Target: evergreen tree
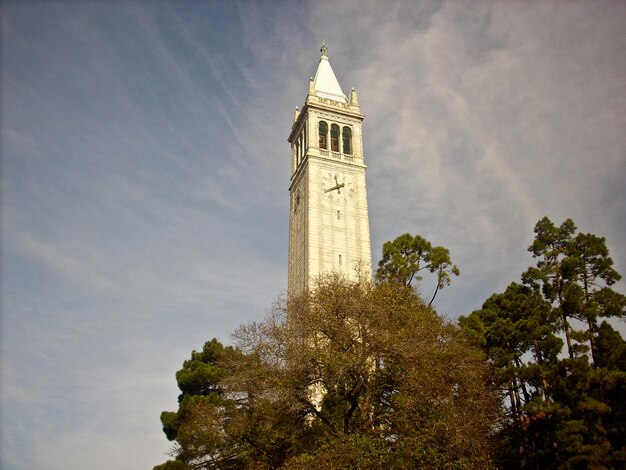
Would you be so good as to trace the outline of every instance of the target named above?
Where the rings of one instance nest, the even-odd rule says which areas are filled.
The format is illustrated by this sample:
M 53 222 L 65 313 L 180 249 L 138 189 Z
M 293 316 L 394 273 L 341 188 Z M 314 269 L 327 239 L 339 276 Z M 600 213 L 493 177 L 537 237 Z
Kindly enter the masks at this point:
M 558 328 L 555 314 L 549 302 L 545 301 L 540 294 L 524 286 L 513 283 L 501 294 L 494 294 L 484 303 L 483 308 L 466 317 L 460 317 L 459 322 L 462 328 L 485 350 L 488 360 L 495 366 L 494 383 L 501 392 L 502 404 L 508 415 L 501 430 L 503 455 L 513 454 L 513 459 L 525 467 L 532 467 L 553 459 L 545 454 L 550 452 L 552 446 L 545 442 L 545 434 L 535 432 L 539 428 L 549 427 L 549 411 L 552 407 L 552 371 L 563 343 L 556 335 Z M 503 460 L 511 465 L 510 456 Z
M 508 416 L 499 429 L 499 462 L 503 468 L 623 468 L 626 463 L 626 407 L 623 402 L 626 390 L 626 344 L 619 334 L 606 322 L 598 323 L 599 319 L 625 316 L 626 297 L 610 288 L 621 277 L 614 269 L 604 238 L 577 232 L 574 223 L 569 219 L 557 227 L 547 218 L 542 218 L 535 227 L 535 239 L 529 249 L 538 260 L 536 267 L 529 268 L 521 277 L 525 285 L 511 284 L 504 293 L 491 296 L 478 311 L 460 319 L 461 328 L 485 351 L 495 369 L 494 382 L 502 391 L 502 403 Z M 557 333 L 563 333 L 567 344 L 566 357 L 561 356 L 562 343 Z M 579 332 L 571 326 L 581 321 L 586 327 Z
M 589 342 L 592 360 L 594 360 L 598 318 L 621 317 L 625 315 L 626 297 L 609 287 L 622 278 L 614 268 L 604 238 L 588 233 L 576 233 L 576 227 L 572 219 L 567 219 L 558 229 L 546 216 L 535 225 L 535 239 L 529 249 L 538 260 L 536 267 L 529 268 L 522 276 L 524 283 L 542 292 L 545 298 L 552 303 L 560 314 L 561 322 L 560 328 L 565 335 L 569 357 L 572 358 L 587 351 L 584 343 Z M 574 319 L 586 323 L 586 331 L 574 331 L 570 322 Z
M 434 246 L 428 241 L 419 235 L 413 236 L 407 233 L 397 237 L 394 241 L 385 242 L 383 246 L 383 256 L 379 263 L 376 278 L 379 282 L 386 281 L 398 282 L 408 287 L 414 281 L 419 282 L 422 278 L 420 272 L 425 271 L 436 274 L 436 287 L 433 295 L 428 305 L 432 304 L 439 290 L 451 284 L 451 274 L 460 275 L 459 268 L 451 262 L 449 250 L 441 246 Z

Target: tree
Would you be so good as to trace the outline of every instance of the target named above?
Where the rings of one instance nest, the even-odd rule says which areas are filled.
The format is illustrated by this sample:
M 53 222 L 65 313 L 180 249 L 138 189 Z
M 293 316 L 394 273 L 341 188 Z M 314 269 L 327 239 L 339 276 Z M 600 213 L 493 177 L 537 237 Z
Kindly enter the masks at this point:
M 164 433 L 168 439 L 177 443 L 172 452 L 177 459 L 166 463 L 156 469 L 201 468 L 208 461 L 225 468 L 231 454 L 220 438 L 220 428 L 212 425 L 235 408 L 235 401 L 227 396 L 221 383 L 230 372 L 227 364 L 242 357 L 234 347 L 225 347 L 215 338 L 205 343 L 201 352 L 193 351 L 190 359 L 185 361 L 181 370 L 175 374 L 181 393 L 178 398 L 179 408 L 177 412 L 162 411 L 161 418 Z M 212 446 L 212 452 L 206 452 L 207 445 Z
M 501 393 L 502 406 L 507 412 L 507 418 L 501 431 L 504 450 L 501 454 L 513 454 L 513 458 L 531 468 L 536 465 L 547 465 L 545 452 L 529 452 L 529 449 L 546 449 L 550 454 L 551 442 L 545 443 L 545 435 L 535 432 L 538 428 L 549 426 L 549 413 L 545 412 L 551 408 L 552 394 L 551 372 L 563 343 L 556 335 L 557 329 L 555 314 L 549 302 L 545 301 L 540 294 L 522 285 L 511 283 L 503 294 L 495 294 L 485 301 L 482 308 L 465 317 L 461 315 L 459 322 L 462 328 L 486 352 L 488 360 L 495 366 L 494 384 Z M 512 466 L 508 455 L 502 458 L 508 461 L 507 466 Z
M 595 364 L 597 354 L 596 341 L 598 330 L 597 320 L 601 318 L 620 317 L 625 316 L 626 297 L 610 288 L 616 282 L 621 279 L 621 275 L 613 268 L 613 261 L 609 256 L 609 252 L 604 238 L 588 233 L 579 233 L 572 241 L 569 254 L 572 267 L 572 283 L 576 283 L 581 287 L 577 290 L 582 303 L 580 310 L 570 313 L 573 317 L 586 323 L 592 359 Z
M 499 426 L 498 462 L 506 468 L 623 468 L 626 464 L 626 406 L 623 401 L 626 391 L 626 344 L 618 333 L 606 322 L 598 323 L 599 318 L 624 317 L 625 297 L 610 288 L 621 276 L 613 269 L 604 238 L 584 233 L 576 233 L 576 227 L 570 218 L 557 228 L 548 218 L 542 218 L 535 227 L 535 239 L 529 249 L 538 260 L 537 265 L 527 270 L 521 277 L 525 285 L 511 284 L 504 293 L 491 295 L 479 310 L 459 320 L 462 330 L 483 350 L 495 368 L 494 385 L 502 391 L 502 405 L 506 412 L 506 418 Z M 557 333 L 563 333 L 567 347 L 567 357 L 562 357 L 562 342 Z M 586 325 L 585 331 L 576 331 L 572 326 L 576 320 Z
M 460 272 L 457 266 L 451 263 L 449 250 L 441 246 L 434 246 L 428 241 L 419 235 L 413 236 L 407 233 L 396 238 L 393 242 L 389 241 L 383 245 L 383 256 L 379 263 L 376 275 L 378 281 L 395 281 L 409 287 L 414 280 L 419 282 L 422 278 L 420 272 L 426 270 L 432 273 L 436 273 L 436 287 L 433 295 L 428 305 L 431 305 L 440 289 L 451 284 L 450 274 L 458 276 Z
M 539 258 L 536 268 L 529 268 L 522 276 L 523 282 L 536 290 L 540 290 L 547 300 L 558 305 L 564 304 L 565 290 L 568 268 L 567 255 L 573 234 L 576 228 L 572 220 L 568 218 L 558 229 L 546 216 L 536 224 L 534 231 L 536 235 L 532 245 L 527 249 L 533 253 L 533 257 Z M 574 356 L 571 335 L 571 329 L 568 319 L 569 315 L 567 309 L 560 308 L 561 328 L 565 335 L 568 352 L 572 359 Z
M 241 326 L 234 334 L 237 354 L 225 355 L 213 365 L 226 372 L 212 382 L 207 395 L 197 396 L 188 404 L 183 397 L 184 413 L 179 412 L 178 445 L 174 453 L 188 468 L 412 468 L 424 465 L 439 468 L 491 468 L 489 437 L 498 409 L 494 395 L 488 386 L 490 371 L 481 352 L 470 344 L 454 325 L 444 321 L 410 289 L 398 283 L 378 283 L 351 282 L 334 275 L 321 278 L 317 287 L 308 295 L 277 304 L 264 321 Z
M 615 269 L 604 238 L 588 233 L 576 233 L 576 227 L 572 219 L 567 219 L 558 229 L 546 216 L 535 225 L 535 239 L 529 249 L 538 260 L 536 267 L 529 268 L 522 276 L 524 283 L 541 292 L 547 300 L 554 304 L 561 317 L 561 329 L 565 335 L 569 357 L 573 359 L 577 355 L 585 352 L 584 342 L 589 341 L 592 358 L 595 362 L 595 341 L 597 334 L 597 322 L 599 318 L 622 317 L 626 315 L 626 296 L 616 292 L 610 287 L 622 277 Z M 572 318 L 586 323 L 587 327 L 586 332 L 578 332 L 572 329 L 570 322 Z M 573 343 L 578 339 L 578 344 Z

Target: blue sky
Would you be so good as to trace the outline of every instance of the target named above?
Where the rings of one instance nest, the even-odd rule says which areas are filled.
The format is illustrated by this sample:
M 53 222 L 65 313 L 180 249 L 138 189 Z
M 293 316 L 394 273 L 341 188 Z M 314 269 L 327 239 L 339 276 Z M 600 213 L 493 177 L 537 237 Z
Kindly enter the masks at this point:
M 159 412 L 176 409 L 175 372 L 192 351 L 214 336 L 225 342 L 240 323 L 261 319 L 286 286 L 288 226 L 289 134 L 294 108 L 304 102 L 309 78 L 315 72 L 322 40 L 328 45 L 331 64 L 344 90 L 356 87 L 366 120 L 363 128 L 374 261 L 379 260 L 382 243 L 408 231 L 448 247 L 463 274 L 437 297 L 438 310 L 452 318 L 478 308 L 491 293 L 502 290 L 533 262 L 527 250 L 535 222 L 547 214 L 556 224 L 571 216 L 581 230 L 605 236 L 618 271 L 626 275 L 626 2 L 324 2 L 248 1 L 34 2 L 3 1 L 0 25 L 1 198 L 0 467 L 4 469 L 147 469 L 166 460 L 170 445 L 160 430 Z

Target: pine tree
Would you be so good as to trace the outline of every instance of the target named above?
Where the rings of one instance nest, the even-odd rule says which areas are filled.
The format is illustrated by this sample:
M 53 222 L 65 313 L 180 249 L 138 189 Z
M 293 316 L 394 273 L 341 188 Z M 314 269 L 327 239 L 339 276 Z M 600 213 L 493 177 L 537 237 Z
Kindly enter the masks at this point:
M 626 393 L 626 344 L 619 334 L 605 321 L 598 325 L 600 319 L 625 316 L 626 297 L 610 288 L 621 277 L 614 268 L 604 238 L 586 233 L 576 233 L 576 225 L 569 219 L 557 227 L 547 218 L 542 218 L 535 227 L 535 239 L 529 249 L 539 261 L 522 275 L 524 286 L 512 283 L 504 293 L 491 296 L 478 311 L 460 319 L 461 328 L 484 350 L 495 369 L 494 384 L 502 389 L 502 402 L 508 418 L 501 424 L 499 434 L 499 463 L 506 468 L 623 468 L 626 463 L 626 408 L 622 400 Z M 566 338 L 566 357 L 561 355 L 562 343 L 559 332 Z M 581 322 L 586 327 L 578 332 L 571 326 Z

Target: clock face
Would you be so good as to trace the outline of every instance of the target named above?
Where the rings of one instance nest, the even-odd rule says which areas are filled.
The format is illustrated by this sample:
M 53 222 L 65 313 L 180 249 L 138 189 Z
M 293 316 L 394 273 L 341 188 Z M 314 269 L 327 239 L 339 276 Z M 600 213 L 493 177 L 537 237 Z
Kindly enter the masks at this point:
M 352 197 L 354 194 L 354 189 L 352 179 L 350 175 L 346 175 L 338 172 L 329 172 L 322 177 L 321 186 L 323 193 L 330 196 L 331 199 L 338 196 L 344 197 Z

